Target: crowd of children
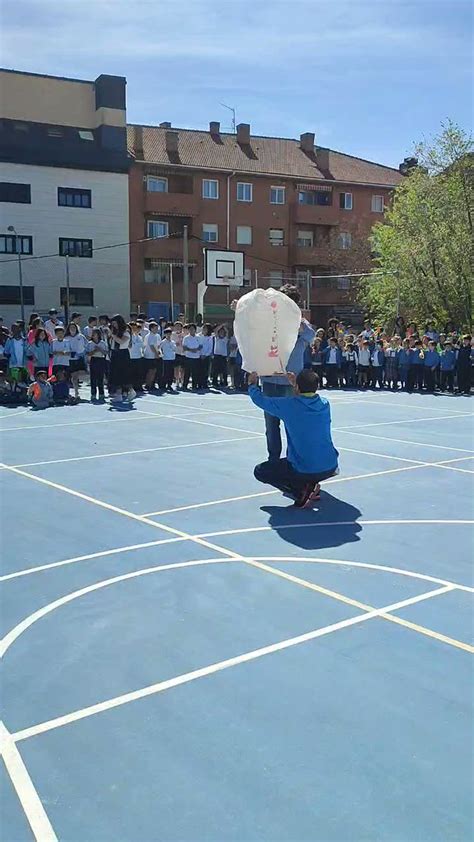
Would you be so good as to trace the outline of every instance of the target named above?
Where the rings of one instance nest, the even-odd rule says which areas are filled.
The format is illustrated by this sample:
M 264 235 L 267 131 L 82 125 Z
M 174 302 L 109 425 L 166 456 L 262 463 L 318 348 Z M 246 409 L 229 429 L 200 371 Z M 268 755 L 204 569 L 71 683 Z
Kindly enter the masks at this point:
M 370 321 L 365 321 L 363 330 L 357 334 L 336 320 L 331 320 L 327 330 L 321 328 L 317 330 L 315 340 L 307 350 L 304 367 L 311 368 L 318 373 L 321 385 L 330 388 L 384 389 L 433 392 L 437 390 L 469 394 L 474 372 L 474 342 L 470 334 L 460 334 L 449 325 L 444 333 L 438 332 L 430 322 L 426 326 L 424 332 L 419 332 L 416 324 L 412 322 L 405 328 L 404 323 L 398 323 L 399 332 L 390 334 L 383 330 L 372 327 Z
M 83 327 L 81 314 L 73 312 L 67 326 L 61 322 L 56 311 L 52 309 L 44 322 L 37 313 L 32 313 L 27 326 L 19 320 L 7 330 L 0 319 L 0 404 L 30 403 L 36 409 L 80 401 L 79 385 L 89 379 L 91 401 L 105 401 L 105 386 L 111 401 L 132 400 L 143 391 L 200 390 L 210 388 L 243 390 L 247 389 L 247 374 L 242 369 L 242 358 L 233 332 L 223 325 L 185 323 L 183 317 L 174 322 L 147 320 L 138 313 L 132 313 L 127 323 L 120 314 L 110 318 L 106 315 L 90 316 Z M 437 390 L 469 394 L 471 386 L 474 358 L 473 342 L 469 334 L 462 335 L 450 325 L 440 334 L 429 322 L 421 333 L 413 322 L 406 327 L 401 319 L 393 336 L 365 321 L 363 330 L 357 333 L 334 318 L 326 328 L 317 329 L 314 341 L 306 349 L 304 366 L 317 372 L 321 388 L 401 389 L 433 392 Z

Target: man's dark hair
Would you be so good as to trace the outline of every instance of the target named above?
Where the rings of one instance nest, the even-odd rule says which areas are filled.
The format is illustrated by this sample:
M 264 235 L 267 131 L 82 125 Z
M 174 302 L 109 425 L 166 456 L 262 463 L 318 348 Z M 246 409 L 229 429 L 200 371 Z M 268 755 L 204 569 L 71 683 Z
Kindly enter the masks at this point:
M 310 369 L 303 369 L 296 378 L 296 383 L 301 393 L 316 392 L 319 386 L 319 378 L 317 374 Z
M 279 291 L 287 296 L 292 299 L 298 306 L 301 300 L 301 295 L 299 290 L 297 286 L 290 284 L 284 284 Z

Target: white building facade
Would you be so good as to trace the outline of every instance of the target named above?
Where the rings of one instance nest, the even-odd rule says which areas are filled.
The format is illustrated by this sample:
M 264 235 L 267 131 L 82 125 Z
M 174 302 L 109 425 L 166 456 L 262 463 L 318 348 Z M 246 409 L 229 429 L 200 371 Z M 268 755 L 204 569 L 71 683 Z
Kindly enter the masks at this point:
M 6 71 L 0 71 L 0 83 L 4 92 L 0 125 L 0 313 L 7 325 L 22 316 L 22 301 L 26 321 L 32 311 L 44 315 L 53 307 L 65 315 L 78 310 L 83 316 L 120 313 L 127 317 L 130 309 L 128 158 L 126 146 L 125 80 L 120 77 L 100 76 L 94 83 Z M 38 97 L 42 97 L 43 107 L 39 112 Z

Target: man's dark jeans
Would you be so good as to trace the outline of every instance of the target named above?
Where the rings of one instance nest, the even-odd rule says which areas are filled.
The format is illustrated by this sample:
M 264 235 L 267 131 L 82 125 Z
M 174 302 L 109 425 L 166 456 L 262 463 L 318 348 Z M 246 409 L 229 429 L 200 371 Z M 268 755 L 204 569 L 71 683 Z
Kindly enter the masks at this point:
M 257 480 L 265 484 L 272 485 L 285 493 L 289 493 L 293 496 L 298 496 L 305 485 L 309 482 L 313 483 L 320 482 L 336 474 L 337 466 L 330 470 L 312 474 L 297 473 L 285 457 L 276 461 L 267 461 L 256 466 L 254 470 L 254 475 Z
M 268 455 L 271 462 L 277 462 L 281 456 L 282 446 L 280 426 L 281 420 L 265 412 L 264 414 Z M 294 393 L 293 388 L 288 384 L 281 384 L 271 383 L 263 381 L 262 388 L 262 394 L 271 397 L 291 397 Z

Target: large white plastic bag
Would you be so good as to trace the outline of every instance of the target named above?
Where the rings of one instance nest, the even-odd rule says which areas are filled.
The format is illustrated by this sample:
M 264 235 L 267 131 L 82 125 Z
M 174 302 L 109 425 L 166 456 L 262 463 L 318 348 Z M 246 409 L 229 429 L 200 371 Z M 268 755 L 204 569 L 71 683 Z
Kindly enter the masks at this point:
M 255 372 L 263 376 L 285 371 L 288 360 L 296 342 L 301 321 L 301 312 L 297 304 L 284 294 L 274 289 L 255 289 L 239 299 L 235 312 L 234 331 L 243 360 L 242 367 L 246 372 Z

